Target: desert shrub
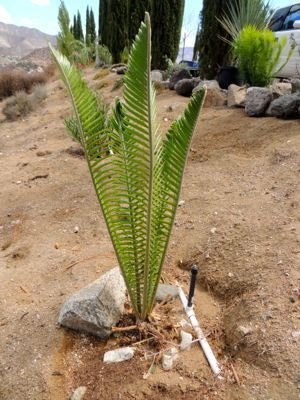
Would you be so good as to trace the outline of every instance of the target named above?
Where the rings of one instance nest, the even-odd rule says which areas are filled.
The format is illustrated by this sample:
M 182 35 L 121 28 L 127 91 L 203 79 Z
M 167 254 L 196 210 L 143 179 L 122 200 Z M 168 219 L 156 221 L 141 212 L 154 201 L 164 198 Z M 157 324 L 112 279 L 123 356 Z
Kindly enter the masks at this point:
M 259 86 L 261 87 L 268 86 L 271 82 L 274 76 L 276 76 L 285 65 L 278 66 L 278 62 L 280 57 L 281 52 L 287 42 L 284 38 L 279 42 L 272 31 L 268 29 L 260 30 L 251 24 L 242 29 L 240 33 L 233 43 L 233 48 L 234 54 L 237 59 L 239 69 L 245 82 L 251 86 Z
M 107 76 L 108 74 L 109 76 L 109 70 L 107 69 L 101 69 L 94 75 L 93 80 L 96 80 L 101 79 Z
M 108 48 L 108 47 L 100 45 L 99 47 L 98 45 L 98 54 L 100 59 L 103 64 L 112 64 L 112 56 Z
M 23 118 L 36 108 L 47 96 L 47 91 L 45 85 L 39 84 L 34 86 L 31 94 L 28 94 L 24 91 L 19 91 L 13 96 L 7 100 L 5 105 L 2 111 L 3 113 L 9 121 L 14 121 L 19 118 Z
M 47 78 L 50 78 L 54 76 L 57 68 L 56 69 L 56 65 L 52 62 L 51 63 L 44 67 L 43 70 L 44 68 L 44 73 L 46 74 Z
M 39 84 L 45 83 L 47 80 L 47 75 L 44 73 L 27 73 L 24 71 L 11 71 L 5 70 L 0 73 L 0 100 L 10 96 L 14 95 L 18 92 L 23 91 L 29 93 L 34 85 Z
M 32 99 L 34 103 L 38 103 L 37 104 L 45 99 L 46 99 L 47 95 L 47 90 L 45 85 L 41 84 L 38 84 L 34 86 L 32 93 Z
M 33 109 L 33 102 L 31 96 L 30 96 L 24 91 L 20 91 L 15 94 L 15 96 L 13 96 L 9 99 L 7 101 L 2 111 L 8 120 L 12 121 L 16 120 L 21 117 L 24 117 L 30 113 Z

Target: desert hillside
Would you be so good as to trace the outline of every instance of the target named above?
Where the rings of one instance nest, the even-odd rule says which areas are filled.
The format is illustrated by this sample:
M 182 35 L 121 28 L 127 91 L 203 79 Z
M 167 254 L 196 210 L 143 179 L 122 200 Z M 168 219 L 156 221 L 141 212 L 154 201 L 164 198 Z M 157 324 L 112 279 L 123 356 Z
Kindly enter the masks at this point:
M 6 56 L 23 57 L 27 55 L 36 49 L 46 47 L 48 41 L 54 44 L 56 40 L 55 36 L 48 35 L 36 29 L 13 25 L 0 22 L 0 56 Z

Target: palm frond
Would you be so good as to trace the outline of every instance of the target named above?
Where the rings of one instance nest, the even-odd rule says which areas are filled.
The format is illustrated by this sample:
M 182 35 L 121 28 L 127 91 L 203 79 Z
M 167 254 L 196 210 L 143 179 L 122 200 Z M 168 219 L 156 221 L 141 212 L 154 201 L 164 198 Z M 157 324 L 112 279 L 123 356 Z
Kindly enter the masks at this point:
M 75 140 L 81 144 L 80 129 L 77 120 L 74 116 L 72 116 L 64 119 L 64 122 L 67 129 L 71 137 Z

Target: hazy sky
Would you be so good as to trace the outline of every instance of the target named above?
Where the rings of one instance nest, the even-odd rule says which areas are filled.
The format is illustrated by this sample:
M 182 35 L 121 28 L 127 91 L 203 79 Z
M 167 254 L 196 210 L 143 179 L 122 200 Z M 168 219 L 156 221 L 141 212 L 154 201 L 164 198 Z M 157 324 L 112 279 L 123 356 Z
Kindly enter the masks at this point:
M 52 34 L 56 34 L 58 30 L 57 21 L 57 13 L 60 0 L 0 0 L 0 21 L 13 24 L 36 28 L 44 32 Z M 187 36 L 186 45 L 192 47 L 194 42 L 195 33 L 197 28 L 199 11 L 202 7 L 202 0 L 185 0 L 185 12 L 183 26 L 183 30 Z M 99 0 L 64 0 L 71 17 L 75 14 L 79 8 L 84 23 L 86 7 L 88 4 L 93 8 L 97 23 L 98 15 L 98 8 Z M 296 3 L 298 1 L 282 0 L 273 0 L 271 4 L 275 7 L 280 7 Z

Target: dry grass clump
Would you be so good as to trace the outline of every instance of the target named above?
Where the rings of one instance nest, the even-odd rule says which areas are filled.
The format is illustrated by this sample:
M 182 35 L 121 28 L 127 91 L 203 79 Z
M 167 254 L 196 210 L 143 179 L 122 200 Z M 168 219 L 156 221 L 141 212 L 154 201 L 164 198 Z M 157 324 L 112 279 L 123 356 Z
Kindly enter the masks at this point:
M 154 82 L 153 82 L 156 92 L 157 95 L 161 94 L 162 92 L 166 90 L 166 89 L 165 85 L 162 82 L 156 81 Z
M 113 91 L 114 91 L 122 87 L 124 83 L 124 82 L 123 78 L 119 78 L 121 79 L 116 80 L 113 85 L 112 90 Z
M 101 79 L 103 80 L 100 80 L 98 84 L 96 86 L 96 90 L 100 90 L 109 86 L 109 82 L 110 84 L 109 80 L 105 79 Z
M 47 80 L 47 74 L 43 72 L 28 73 L 24 71 L 13 71 L 5 70 L 0 73 L 0 100 L 14 95 L 18 92 L 23 92 L 30 93 L 30 92 L 34 85 L 41 84 L 45 84 Z
M 52 62 L 47 65 L 48 66 L 43 67 L 44 72 L 48 79 L 49 78 L 50 78 L 54 76 L 56 71 L 57 71 L 57 69 L 56 64 L 55 64 Z
M 8 99 L 2 111 L 3 113 L 9 121 L 14 121 L 19 118 L 23 118 L 36 108 L 47 96 L 46 86 L 38 84 L 33 88 L 32 94 L 28 94 L 24 91 L 18 91 L 15 95 Z
M 31 97 L 34 103 L 36 103 L 36 104 L 46 99 L 47 95 L 47 89 L 45 85 L 41 84 L 38 84 L 34 86 L 33 91 L 31 95 Z
M 110 73 L 108 69 L 101 69 L 94 75 L 93 80 L 96 80 L 101 79 L 105 77 Z

